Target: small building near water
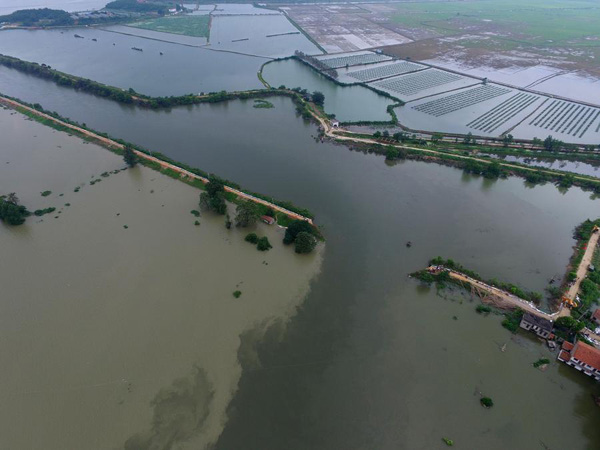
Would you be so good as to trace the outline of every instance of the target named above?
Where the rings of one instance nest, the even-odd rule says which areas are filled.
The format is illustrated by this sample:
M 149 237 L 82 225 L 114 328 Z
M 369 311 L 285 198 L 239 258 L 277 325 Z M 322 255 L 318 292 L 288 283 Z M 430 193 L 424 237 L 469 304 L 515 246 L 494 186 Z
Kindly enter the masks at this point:
M 275 223 L 275 219 L 273 217 L 265 215 L 262 215 L 260 219 L 265 223 L 269 225 L 271 225 Z
M 596 324 L 600 325 L 600 307 L 593 312 L 592 319 Z
M 332 121 L 331 124 L 332 128 L 339 128 L 340 124 L 340 122 L 338 121 Z
M 525 312 L 520 323 L 520 327 L 526 330 L 535 332 L 538 336 L 545 339 L 548 338 L 552 331 L 553 327 L 553 322 L 549 320 L 539 316 L 526 312 Z
M 598 381 L 600 381 L 600 350 L 582 341 L 579 341 L 574 344 L 564 341 L 558 356 L 558 360 L 562 361 L 587 375 L 592 377 Z

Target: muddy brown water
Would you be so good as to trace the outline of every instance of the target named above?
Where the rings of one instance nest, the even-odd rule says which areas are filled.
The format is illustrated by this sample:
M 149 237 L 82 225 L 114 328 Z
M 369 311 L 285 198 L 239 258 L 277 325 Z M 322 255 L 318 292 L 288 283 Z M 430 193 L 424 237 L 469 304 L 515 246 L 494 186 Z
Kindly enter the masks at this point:
M 222 217 L 202 216 L 198 227 L 190 210 L 197 208 L 198 190 L 142 167 L 101 176 L 124 167 L 121 158 L 103 149 L 25 119 L 20 115 L 0 109 L 0 133 L 3 137 L 0 158 L 0 193 L 16 191 L 24 204 L 33 209 L 55 206 L 55 214 L 29 218 L 24 226 L 10 228 L 0 224 L 0 246 L 5 257 L 0 260 L 1 301 L 0 306 L 0 397 L 3 407 L 0 413 L 0 449 L 45 449 L 172 448 L 184 441 L 192 448 L 202 448 L 216 440 L 224 425 L 226 408 L 235 390 L 241 371 L 238 355 L 246 350 L 250 361 L 252 348 L 240 348 L 240 335 L 248 334 L 259 340 L 263 328 L 276 322 L 282 328 L 309 289 L 309 280 L 319 272 L 320 253 L 301 258 L 281 243 L 282 230 L 262 224 L 255 228 L 259 235 L 267 235 L 275 248 L 261 253 L 242 239 L 249 230 L 225 230 Z M 237 299 L 231 294 L 238 289 L 243 294 Z M 47 198 L 39 193 L 51 189 Z
M 555 360 L 541 342 L 526 334 L 511 335 L 500 326 L 500 317 L 476 315 L 476 302 L 457 291 L 428 289 L 407 278 L 407 273 L 423 267 L 432 256 L 451 257 L 485 276 L 517 283 L 528 289 L 543 290 L 550 278 L 563 273 L 573 247 L 572 230 L 581 221 L 598 215 L 598 201 L 576 188 L 560 193 L 552 184 L 530 188 L 519 178 L 491 181 L 465 175 L 458 169 L 411 161 L 388 167 L 382 157 L 350 151 L 344 146 L 315 142 L 316 127 L 298 118 L 289 99 L 273 99 L 274 109 L 256 111 L 250 102 L 233 102 L 156 112 L 125 107 L 4 70 L 0 72 L 0 91 L 41 104 L 97 129 L 146 146 L 177 159 L 239 182 L 244 187 L 311 208 L 328 239 L 320 274 L 285 328 L 276 323 L 239 334 L 240 378 L 215 445 L 216 449 L 393 449 L 444 448 L 440 437 L 448 437 L 463 448 L 549 448 L 590 449 L 598 447 L 600 412 L 589 395 L 600 391 L 597 383 Z M 140 343 L 149 358 L 158 359 L 157 341 L 169 346 L 171 332 L 182 336 L 169 349 L 182 369 L 179 376 L 192 373 L 193 351 L 179 356 L 177 345 L 198 331 L 192 325 L 168 329 L 157 326 L 155 341 Z M 110 246 L 87 266 L 77 265 L 82 285 L 93 284 L 93 271 L 100 266 L 119 272 L 120 246 Z M 66 367 L 111 354 L 111 346 L 80 348 L 79 355 L 56 346 L 44 357 L 62 358 Z M 128 436 L 149 431 L 152 415 L 147 403 L 140 402 L 135 426 L 122 422 Z M 78 347 L 80 333 L 88 343 L 98 333 L 80 324 L 80 311 L 72 310 L 71 322 L 81 327 L 60 343 Z M 194 435 L 183 448 L 198 448 L 206 432 L 198 422 L 180 424 L 184 436 Z M 159 246 L 159 271 L 149 267 L 149 277 L 175 272 L 167 263 L 180 253 L 162 258 L 164 247 Z M 76 260 L 87 248 L 68 245 L 69 233 L 63 233 L 59 248 Z M 14 378 L 45 375 L 29 365 L 9 366 Z M 53 279 L 46 279 L 40 266 L 33 266 L 33 286 L 47 291 Z M 70 433 L 69 421 L 38 417 L 38 423 L 53 420 L 57 436 Z M 200 405 L 211 404 L 197 389 L 181 387 L 183 398 L 197 398 Z M 134 202 L 128 201 L 132 213 L 127 232 L 158 219 L 136 221 Z M 160 313 L 181 317 L 181 304 L 163 304 Z M 553 360 L 546 373 L 533 368 L 531 364 L 542 356 Z M 479 404 L 480 393 L 492 397 L 496 406 L 486 411 Z M 186 284 L 198 274 L 190 269 L 174 276 Z M 93 406 L 69 404 L 66 409 L 93 414 Z M 161 440 L 172 436 L 173 428 L 152 430 Z M 19 314 L 18 307 L 1 316 L 6 323 Z M 120 321 L 119 304 L 104 305 Z M 48 308 L 29 307 L 40 321 Z M 175 377 L 164 377 L 159 386 L 168 390 Z M 118 221 L 112 236 L 122 236 L 122 221 Z M 29 257 L 29 264 L 41 265 L 42 258 Z M 216 341 L 216 334 L 204 336 L 209 344 Z M 126 284 L 116 273 L 110 281 Z M 123 332 L 117 345 L 131 338 Z M 205 354 L 208 360 L 218 353 L 213 349 Z M 108 425 L 98 422 L 98 429 L 111 430 Z M 63 264 L 55 264 L 55 271 L 65 271 Z M 14 251 L 23 249 L 10 238 Z M 194 411 L 203 418 L 204 405 Z M 102 289 L 119 289 L 102 282 Z M 21 407 L 22 417 L 27 417 L 27 406 Z M 124 171 L 113 179 L 127 179 Z M 106 188 L 105 180 L 92 188 Z M 57 292 L 69 292 L 63 283 Z M 172 224 L 160 221 L 161 229 Z M 14 429 L 24 430 L 22 421 Z

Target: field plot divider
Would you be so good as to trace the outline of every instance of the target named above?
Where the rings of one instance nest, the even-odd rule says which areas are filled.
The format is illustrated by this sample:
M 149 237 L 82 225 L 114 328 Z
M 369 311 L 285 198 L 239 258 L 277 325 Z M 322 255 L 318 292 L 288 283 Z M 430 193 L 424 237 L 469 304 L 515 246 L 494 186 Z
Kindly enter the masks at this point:
M 536 108 L 529 114 L 527 115 L 520 121 L 508 129 L 501 133 L 500 132 L 500 136 L 507 135 L 517 127 L 522 124 L 535 114 L 549 101 L 550 101 L 550 98 L 546 97 L 544 101 Z
M 465 125 L 476 129 L 497 113 L 509 107 L 516 102 L 518 102 L 519 98 L 524 94 L 520 93 L 516 93 L 516 94 L 489 110 L 470 122 Z
M 580 138 L 585 134 L 588 129 L 590 124 L 594 121 L 595 117 L 594 116 L 594 112 L 598 113 L 600 111 L 593 108 L 590 108 L 590 112 L 586 117 L 585 119 L 581 121 L 581 122 L 575 131 L 571 136 L 577 136 L 583 127 L 583 133 L 578 137 Z M 593 121 L 591 122 L 590 123 L 590 118 Z M 575 126 L 572 127 L 575 128 Z
M 539 97 L 534 95 L 529 95 L 522 98 L 518 104 L 501 115 L 495 119 L 495 120 L 490 126 L 485 129 L 486 132 L 494 132 L 498 128 L 537 101 Z
M 431 94 L 425 96 L 410 100 L 406 100 L 403 102 L 408 103 L 412 103 L 432 97 L 458 91 L 463 90 L 474 87 L 475 86 L 480 84 L 482 83 L 474 83 L 474 84 L 455 88 L 445 91 L 435 93 Z

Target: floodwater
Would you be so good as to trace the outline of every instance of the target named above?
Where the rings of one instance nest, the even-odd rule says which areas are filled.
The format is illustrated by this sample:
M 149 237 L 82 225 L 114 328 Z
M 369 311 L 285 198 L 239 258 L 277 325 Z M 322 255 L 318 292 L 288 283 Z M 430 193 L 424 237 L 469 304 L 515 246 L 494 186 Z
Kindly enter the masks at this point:
M 276 87 L 283 85 L 291 88 L 300 87 L 306 89 L 310 92 L 321 91 L 325 96 L 324 108 L 327 113 L 336 115 L 337 120 L 349 122 L 362 121 L 387 121 L 392 120 L 386 109 L 388 105 L 394 104 L 393 100 L 384 97 L 362 86 L 338 86 L 324 76 L 302 63 L 295 60 L 286 60 L 273 62 L 266 65 L 263 70 L 263 76 L 269 84 Z
M 500 318 L 477 316 L 474 301 L 458 292 L 424 288 L 406 276 L 437 255 L 452 258 L 490 278 L 495 277 L 541 292 L 552 277 L 562 274 L 573 249 L 572 228 L 587 218 L 597 216 L 598 202 L 576 187 L 560 193 L 553 185 L 529 187 L 520 178 L 492 181 L 466 175 L 458 169 L 412 161 L 388 166 L 382 157 L 350 151 L 344 146 L 315 142 L 316 127 L 297 118 L 290 99 L 272 99 L 275 109 L 255 110 L 250 102 L 239 101 L 159 112 L 126 107 L 6 70 L 0 70 L 0 92 L 35 101 L 90 126 L 241 183 L 244 187 L 311 208 L 327 237 L 326 253 L 318 279 L 284 330 L 278 325 L 239 335 L 242 374 L 215 449 L 391 449 L 442 448 L 441 437 L 449 437 L 462 447 L 494 449 L 521 448 L 591 449 L 600 442 L 599 413 L 589 394 L 600 393 L 599 384 L 558 362 L 542 343 L 524 334 L 512 336 L 500 326 Z M 553 362 L 545 373 L 534 369 L 530 364 L 547 355 Z M 479 393 L 492 397 L 496 406 L 484 411 L 479 404 Z M 172 339 L 168 330 L 159 329 L 156 339 L 167 344 Z M 117 258 L 122 250 L 111 245 L 108 253 Z M 99 351 L 93 346 L 88 358 L 96 358 Z M 180 282 L 187 283 L 191 272 L 184 272 Z M 80 253 L 64 244 L 74 259 Z M 148 358 L 156 353 L 152 345 L 147 345 Z M 192 330 L 184 327 L 179 332 L 183 337 Z M 165 263 L 160 272 L 173 272 Z M 140 430 L 123 423 L 133 434 Z M 178 315 L 176 303 L 168 313 Z M 48 289 L 45 276 L 38 283 Z M 114 234 L 122 231 L 120 220 Z M 161 385 L 171 386 L 172 377 Z M 141 218 L 135 228 L 147 223 Z M 89 277 L 89 267 L 80 276 Z
M 508 162 L 518 162 L 530 166 L 565 171 L 589 176 L 600 177 L 600 167 L 597 165 L 593 165 L 588 163 L 576 161 L 566 161 L 558 159 L 531 158 L 527 158 L 511 155 L 494 155 L 490 154 L 491 157 L 499 158 Z
M 197 227 L 189 210 L 197 208 L 198 190 L 143 167 L 112 173 L 123 168 L 122 159 L 106 150 L 31 121 L 11 111 L 0 109 L 0 193 L 17 192 L 22 202 L 32 209 L 56 206 L 55 214 L 29 218 L 24 226 L 13 228 L 0 225 L 0 245 L 5 256 L 0 261 L 0 283 L 3 292 L 0 308 L 0 449 L 140 449 L 157 448 L 200 449 L 216 441 L 226 421 L 226 408 L 235 393 L 242 365 L 256 357 L 248 339 L 260 340 L 267 327 L 276 323 L 281 333 L 309 288 L 309 280 L 318 274 L 323 246 L 317 254 L 300 257 L 281 243 L 282 230 L 258 224 L 256 231 L 268 237 L 275 248 L 262 254 L 242 239 L 249 230 L 225 230 L 222 217 L 203 215 Z M 232 294 L 237 289 L 243 293 L 237 300 Z M 53 192 L 45 198 L 39 193 L 48 190 Z
M 212 19 L 210 35 L 211 47 L 273 58 L 289 56 L 298 50 L 308 54 L 321 54 L 322 52 L 311 42 L 282 14 L 234 15 L 221 15 L 215 14 Z
M 39 63 L 45 63 L 59 70 L 125 89 L 131 88 L 146 95 L 159 96 L 182 95 L 192 93 L 251 89 L 263 87 L 256 75 L 262 64 L 269 59 L 264 58 L 198 48 L 126 35 L 94 28 L 76 28 L 63 30 L 6 30 L 0 32 L 0 53 Z M 140 48 L 144 51 L 134 51 L 131 47 Z M 81 35 L 83 39 L 75 38 L 74 34 Z M 173 39 L 170 34 L 165 39 Z

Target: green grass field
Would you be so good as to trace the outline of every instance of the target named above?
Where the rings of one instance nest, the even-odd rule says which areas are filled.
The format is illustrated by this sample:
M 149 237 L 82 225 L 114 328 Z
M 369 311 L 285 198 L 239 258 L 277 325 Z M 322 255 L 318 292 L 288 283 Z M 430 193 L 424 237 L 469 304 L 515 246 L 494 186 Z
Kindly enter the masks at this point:
M 187 16 L 178 16 L 162 17 L 129 24 L 129 26 L 155 31 L 183 35 L 198 37 L 209 37 L 209 25 L 210 17 L 207 15 L 195 15 L 191 16 Z
M 394 5 L 397 11 L 391 14 L 391 20 L 401 25 L 414 28 L 431 28 L 443 34 L 456 34 L 461 32 L 468 32 L 466 28 L 472 25 L 498 29 L 504 36 L 508 33 L 514 35 L 515 39 L 538 45 L 543 44 L 570 43 L 588 45 L 587 37 L 600 35 L 600 3 L 596 0 L 474 0 L 476 1 L 404 3 Z

